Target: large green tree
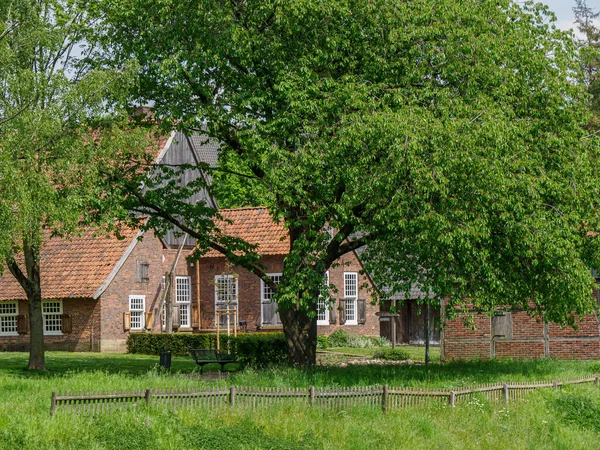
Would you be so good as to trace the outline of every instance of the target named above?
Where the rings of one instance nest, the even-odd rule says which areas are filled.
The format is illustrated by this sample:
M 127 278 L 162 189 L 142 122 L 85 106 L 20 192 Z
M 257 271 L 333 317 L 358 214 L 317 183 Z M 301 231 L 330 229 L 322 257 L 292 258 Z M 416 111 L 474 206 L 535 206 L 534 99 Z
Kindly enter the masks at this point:
M 136 61 L 141 69 L 136 101 L 153 104 L 156 116 L 166 128 L 205 132 L 222 143 L 222 154 L 235 165 L 219 168 L 243 186 L 248 180 L 275 217 L 287 226 L 291 242 L 280 286 L 271 284 L 251 246 L 221 234 L 209 219 L 216 214 L 204 205 L 188 205 L 184 200 L 200 183 L 181 189 L 164 180 L 177 175 L 161 169 L 161 179 L 149 177 L 142 192 L 136 179 L 123 186 L 139 209 L 152 213 L 148 225 L 161 229 L 174 224 L 199 239 L 202 249 L 215 248 L 273 286 L 292 359 L 298 364 L 315 364 L 316 340 L 316 300 L 322 288 L 322 274 L 342 255 L 369 243 L 364 261 L 390 290 L 405 289 L 417 281 L 439 297 L 452 296 L 454 305 L 468 298 L 484 308 L 527 304 L 533 299 L 549 321 L 573 322 L 575 313 L 590 311 L 592 278 L 587 264 L 596 264 L 596 237 L 588 232 L 598 230 L 599 181 L 596 169 L 598 146 L 594 139 L 582 139 L 588 119 L 584 90 L 571 81 L 579 69 L 572 40 L 554 27 L 550 13 L 543 5 L 502 0 L 255 0 L 241 1 L 209 0 L 191 4 L 174 0 L 104 0 L 115 65 Z
M 114 224 L 113 206 L 104 202 L 97 180 L 103 167 L 110 165 L 121 156 L 123 148 L 139 148 L 144 141 L 143 133 L 124 130 L 131 127 L 125 115 L 117 113 L 120 99 L 134 75 L 131 71 L 102 70 L 92 67 L 89 59 L 97 47 L 93 44 L 91 30 L 97 23 L 97 17 L 90 12 L 93 3 L 77 0 L 7 0 L 0 3 L 0 83 L 2 90 L 0 97 L 0 258 L 25 291 L 28 302 L 30 330 L 30 369 L 45 370 L 40 261 L 40 250 L 44 239 L 53 234 L 66 236 L 80 231 L 82 226 L 105 222 Z

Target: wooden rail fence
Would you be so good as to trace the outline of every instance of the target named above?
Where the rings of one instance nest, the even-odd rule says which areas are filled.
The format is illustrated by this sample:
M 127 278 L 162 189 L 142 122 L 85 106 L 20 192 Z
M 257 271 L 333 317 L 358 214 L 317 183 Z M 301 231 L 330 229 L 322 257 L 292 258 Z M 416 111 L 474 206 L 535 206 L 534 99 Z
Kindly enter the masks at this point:
M 452 407 L 460 403 L 469 403 L 475 394 L 483 395 L 487 400 L 506 403 L 522 399 L 528 393 L 537 389 L 551 387 L 555 389 L 567 384 L 594 383 L 599 386 L 599 376 L 559 381 L 551 381 L 487 384 L 466 388 L 429 390 L 423 389 L 382 386 L 338 388 L 316 388 L 312 386 L 308 389 L 292 388 L 241 388 L 233 386 L 226 388 L 219 387 L 156 389 L 146 389 L 125 391 L 81 392 L 53 392 L 51 398 L 51 415 L 54 415 L 58 407 L 66 407 L 81 412 L 103 412 L 118 407 L 167 406 L 174 407 L 200 407 L 213 409 L 241 405 L 253 408 L 267 407 L 276 403 L 289 402 L 331 409 L 343 409 L 358 406 L 380 407 L 383 411 L 413 407 L 425 407 L 446 405 Z

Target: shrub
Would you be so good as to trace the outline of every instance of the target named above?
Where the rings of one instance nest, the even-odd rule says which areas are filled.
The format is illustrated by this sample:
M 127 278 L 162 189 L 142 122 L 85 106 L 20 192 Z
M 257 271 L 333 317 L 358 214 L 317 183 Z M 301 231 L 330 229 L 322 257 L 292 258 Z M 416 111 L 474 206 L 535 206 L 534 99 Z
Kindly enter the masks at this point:
M 328 339 L 326 335 L 318 335 L 317 338 L 317 348 L 320 349 L 324 349 L 328 348 Z
M 332 333 L 327 337 L 327 343 L 328 347 L 348 347 L 351 339 L 351 335 L 346 331 L 342 329 L 338 329 Z
M 230 354 L 242 364 L 263 367 L 268 365 L 289 363 L 287 345 L 283 333 L 240 333 L 237 337 L 229 336 L 221 336 L 220 342 L 222 351 L 228 350 Z M 216 334 L 197 334 L 135 333 L 129 335 L 127 342 L 127 353 L 133 353 L 157 355 L 164 349 L 178 356 L 189 356 L 189 349 L 205 349 L 216 348 Z
M 398 361 L 411 359 L 409 353 L 404 350 L 397 348 L 395 349 L 387 348 L 385 349 L 379 350 L 374 353 L 373 358 L 377 359 L 389 360 Z
M 339 329 L 331 333 L 328 337 L 318 336 L 318 341 L 317 348 L 325 349 L 331 347 L 367 348 L 382 347 L 389 346 L 390 344 L 388 340 L 382 337 L 373 337 L 349 334 L 346 330 Z
M 192 348 L 199 349 L 205 349 L 216 348 L 216 335 L 208 334 L 183 334 L 175 333 L 171 334 L 163 333 L 131 333 L 127 340 L 127 353 L 133 353 L 155 355 L 159 355 L 162 349 L 172 352 L 175 355 L 182 356 L 189 355 L 188 349 Z
M 241 364 L 257 367 L 263 367 L 273 365 L 289 364 L 289 360 L 287 343 L 283 333 L 244 333 L 237 336 L 229 338 L 230 344 L 230 351 Z

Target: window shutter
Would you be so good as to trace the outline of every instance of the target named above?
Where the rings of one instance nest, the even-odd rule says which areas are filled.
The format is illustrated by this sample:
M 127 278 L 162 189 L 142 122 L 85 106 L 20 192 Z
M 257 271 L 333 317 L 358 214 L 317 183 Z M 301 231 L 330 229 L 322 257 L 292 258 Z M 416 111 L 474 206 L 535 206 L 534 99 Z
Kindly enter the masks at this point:
M 63 314 L 61 315 L 62 323 L 62 333 L 67 334 L 72 333 L 72 319 L 70 315 L 71 314 Z
M 192 304 L 191 309 L 191 313 L 192 315 L 191 320 L 192 326 L 193 328 L 197 328 L 199 327 L 198 320 L 198 305 L 196 304 Z
M 149 263 L 145 261 L 138 260 L 137 263 L 137 280 L 138 282 L 142 282 L 144 283 L 149 282 Z
M 336 323 L 336 315 L 337 317 L 335 305 L 332 303 L 330 303 L 328 304 L 329 308 L 329 324 L 331 325 L 335 325 Z
M 178 329 L 180 326 L 180 316 L 179 305 L 174 305 L 172 309 L 173 327 L 173 329 Z
M 27 315 L 18 315 L 17 318 L 17 330 L 18 334 L 22 335 L 27 334 L 28 328 L 28 324 Z
M 146 312 L 145 315 L 145 326 L 146 330 L 152 330 L 153 326 L 154 317 L 154 313 L 152 312 Z
M 357 323 L 360 324 L 365 324 L 366 322 L 366 299 L 358 299 L 358 318 Z
M 340 304 L 339 315 L 340 316 L 339 321 L 340 325 L 344 325 L 346 321 L 346 299 L 340 299 L 339 304 Z
M 130 331 L 131 327 L 131 316 L 130 312 L 124 312 L 123 315 L 123 327 L 124 331 Z

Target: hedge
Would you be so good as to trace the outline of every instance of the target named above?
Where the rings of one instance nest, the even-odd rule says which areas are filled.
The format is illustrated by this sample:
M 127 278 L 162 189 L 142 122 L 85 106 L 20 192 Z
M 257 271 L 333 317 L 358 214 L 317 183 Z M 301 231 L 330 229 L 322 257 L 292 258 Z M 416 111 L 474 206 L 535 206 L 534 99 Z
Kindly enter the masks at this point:
M 220 344 L 222 351 L 228 349 L 235 359 L 244 365 L 249 365 L 257 367 L 262 367 L 275 364 L 277 365 L 289 363 L 287 344 L 283 333 L 239 333 L 237 337 L 221 335 Z M 135 333 L 129 335 L 127 342 L 127 353 L 158 355 L 162 349 L 172 352 L 174 355 L 185 356 L 189 355 L 188 349 L 205 349 L 216 348 L 216 334 L 183 334 L 175 333 L 171 334 L 161 333 Z

